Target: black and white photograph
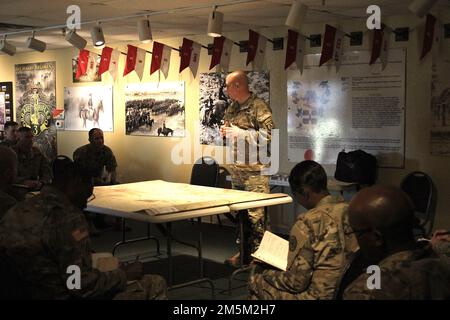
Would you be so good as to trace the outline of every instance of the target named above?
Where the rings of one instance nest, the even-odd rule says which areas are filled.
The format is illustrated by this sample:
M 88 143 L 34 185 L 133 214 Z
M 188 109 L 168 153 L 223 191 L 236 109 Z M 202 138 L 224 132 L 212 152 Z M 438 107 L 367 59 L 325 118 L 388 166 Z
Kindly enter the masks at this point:
M 113 105 L 112 86 L 84 86 L 82 87 L 66 87 L 64 90 L 64 100 L 65 130 L 80 131 L 88 131 L 93 128 L 99 128 L 107 132 L 113 131 Z
M 200 115 L 199 123 L 200 127 L 200 143 L 208 145 L 224 145 L 222 139 L 219 133 L 219 129 L 224 123 L 223 119 L 225 111 L 231 102 L 226 92 L 226 88 L 225 79 L 228 73 L 200 73 L 200 101 L 199 105 Z M 256 72 L 252 71 L 247 73 L 249 80 L 249 89 L 260 98 L 264 100 L 267 105 L 270 105 L 270 77 L 268 72 Z
M 125 94 L 126 130 L 127 135 L 151 136 L 174 137 L 185 137 L 185 84 L 182 82 L 168 82 L 133 84 L 126 85 Z

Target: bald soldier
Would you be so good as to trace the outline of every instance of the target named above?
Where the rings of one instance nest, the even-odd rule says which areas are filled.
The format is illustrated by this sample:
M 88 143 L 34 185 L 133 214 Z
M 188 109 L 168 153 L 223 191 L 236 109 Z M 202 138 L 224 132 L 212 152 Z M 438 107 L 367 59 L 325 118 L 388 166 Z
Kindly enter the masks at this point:
M 91 243 L 85 218 L 81 210 L 85 208 L 93 190 L 92 178 L 83 174 L 84 170 L 79 165 L 66 157 L 56 159 L 53 164 L 54 174 L 53 184 L 42 189 L 40 194 L 18 204 L 8 211 L 0 222 L 0 253 L 3 262 L 8 261 L 8 269 L 12 274 L 0 273 L 2 288 L 12 278 L 20 279 L 20 284 L 11 284 L 14 288 L 21 287 L 20 298 L 35 299 L 113 299 L 166 299 L 166 287 L 164 279 L 160 276 L 144 275 L 142 264 L 138 262 L 127 265 L 122 265 L 119 269 L 103 273 L 92 267 Z M 75 288 L 68 285 L 68 279 L 76 266 L 80 270 L 80 286 Z
M 413 300 L 424 299 L 450 299 L 450 263 L 449 258 L 438 256 L 429 245 L 425 246 L 416 242 L 413 235 L 414 215 L 413 207 L 407 195 L 398 188 L 390 186 L 375 186 L 361 190 L 352 200 L 349 207 L 349 221 L 357 238 L 362 254 L 371 265 L 378 265 L 381 271 L 380 276 L 381 285 L 379 289 L 368 289 L 368 279 L 372 274 L 364 272 L 344 290 L 344 299 L 383 299 L 403 299 Z
M 16 199 L 9 194 L 7 192 L 15 180 L 17 175 L 17 157 L 15 153 L 11 148 L 4 146 L 0 146 L 0 221 L 6 211 L 16 204 Z
M 273 129 L 272 111 L 266 103 L 249 90 L 248 76 L 240 70 L 231 73 L 226 78 L 227 93 L 233 102 L 224 113 L 224 125 L 220 129 L 221 135 L 226 139 L 233 151 L 233 163 L 229 165 L 233 189 L 269 193 L 269 176 L 263 170 L 269 168 L 269 164 L 261 162 L 258 152 L 260 150 L 266 150 L 270 153 L 271 130 Z M 248 214 L 244 218 L 244 238 L 238 241 L 244 241 L 245 251 L 243 259 L 244 263 L 249 263 L 250 254 L 257 249 L 262 238 L 265 228 L 268 224 L 264 219 L 264 209 L 260 208 L 248 209 Z M 225 262 L 234 266 L 238 266 L 240 262 L 240 255 L 236 254 Z M 239 148 L 239 140 L 243 141 L 243 147 Z
M 260 273 L 256 272 L 251 275 L 249 285 L 250 299 L 259 299 L 270 300 L 274 299 L 291 300 L 312 300 L 333 299 L 338 285 L 345 268 L 351 256 L 357 249 L 356 239 L 350 232 L 347 213 L 347 205 L 341 196 L 331 196 L 327 189 L 327 174 L 321 165 L 313 161 L 303 161 L 295 166 L 290 173 L 289 180 L 292 192 L 297 202 L 309 210 L 304 214 L 299 215 L 290 232 L 287 271 L 265 270 Z

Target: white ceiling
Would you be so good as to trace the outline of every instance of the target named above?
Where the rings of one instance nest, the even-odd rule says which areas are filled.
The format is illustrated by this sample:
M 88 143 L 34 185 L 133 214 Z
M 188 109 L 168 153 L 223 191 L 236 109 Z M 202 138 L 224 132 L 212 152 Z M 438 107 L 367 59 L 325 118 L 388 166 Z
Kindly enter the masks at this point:
M 78 5 L 81 9 L 81 18 L 82 22 L 134 15 L 149 13 L 154 39 L 188 35 L 205 34 L 209 13 L 215 4 L 219 5 L 218 11 L 225 13 L 223 31 L 227 32 L 255 28 L 283 26 L 291 4 L 293 0 L 257 0 L 238 4 L 232 0 L 128 0 L 124 1 L 116 0 L 50 0 L 46 1 L 28 0 L 0 0 L 0 35 L 11 32 L 51 26 L 64 25 L 68 15 L 65 11 L 69 5 Z M 408 6 L 411 0 L 303 0 L 302 2 L 309 6 L 306 23 L 325 22 L 335 19 L 339 16 L 350 18 L 359 18 L 368 17 L 365 12 L 368 5 L 375 3 L 380 6 L 384 17 L 392 15 L 411 14 L 408 10 Z M 136 22 L 139 18 L 126 19 L 102 23 L 107 43 L 137 40 Z M 70 46 L 63 38 L 61 29 L 38 32 L 35 37 L 46 42 L 48 49 L 62 48 Z M 25 51 L 23 45 L 30 33 L 25 33 L 14 35 L 9 35 L 8 40 L 17 47 L 18 52 Z M 441 0 L 435 5 L 434 9 L 450 11 L 450 0 Z M 89 29 L 92 25 L 85 24 L 79 34 L 90 41 Z M 187 8 L 175 13 L 167 13 L 167 10 Z M 165 10 L 166 13 L 154 14 Z

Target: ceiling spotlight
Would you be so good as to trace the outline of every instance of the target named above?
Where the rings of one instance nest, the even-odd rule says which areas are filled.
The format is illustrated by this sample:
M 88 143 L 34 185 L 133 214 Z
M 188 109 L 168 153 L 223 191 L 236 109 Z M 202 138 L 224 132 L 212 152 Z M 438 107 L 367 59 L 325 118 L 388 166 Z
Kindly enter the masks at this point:
M 137 25 L 139 40 L 144 43 L 148 43 L 151 39 L 152 41 L 152 34 L 151 30 L 150 21 L 147 19 L 140 19 L 142 20 L 138 20 Z
M 16 48 L 15 46 L 11 44 L 6 41 L 6 37 L 5 35 L 4 39 L 0 40 L 0 51 L 1 51 L 11 56 L 13 56 L 16 52 Z
M 71 29 L 70 31 L 66 33 L 65 38 L 65 40 L 69 42 L 72 45 L 80 50 L 83 50 L 85 47 L 87 43 L 87 41 L 76 33 L 75 29 Z
M 46 48 L 46 43 L 35 38 L 34 35 L 34 30 L 32 36 L 29 37 L 26 44 L 28 48 L 35 50 L 35 51 L 44 52 Z
M 213 10 L 210 14 L 209 17 L 207 33 L 209 36 L 216 37 L 220 37 L 222 34 L 222 30 L 223 20 L 224 14 L 220 12 L 216 11 L 216 5 Z
M 102 29 L 100 26 L 100 23 L 99 23 L 91 29 L 91 36 L 93 43 L 94 46 L 99 47 L 105 44 L 105 41 Z
M 409 6 L 409 10 L 421 18 L 425 16 L 436 2 L 438 1 L 436 0 L 414 0 Z
M 306 14 L 307 12 L 308 6 L 307 6 L 300 2 L 300 0 L 293 0 L 293 2 L 290 11 L 286 20 L 285 25 L 293 29 L 300 31 L 300 30 L 305 19 Z

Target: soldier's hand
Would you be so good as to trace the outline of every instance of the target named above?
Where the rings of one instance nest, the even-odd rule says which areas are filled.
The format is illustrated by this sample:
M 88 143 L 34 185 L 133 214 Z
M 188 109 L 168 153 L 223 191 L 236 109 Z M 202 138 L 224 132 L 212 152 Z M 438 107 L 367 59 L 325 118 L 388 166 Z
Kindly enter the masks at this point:
M 119 267 L 126 273 L 127 279 L 129 281 L 142 279 L 144 271 L 143 270 L 143 265 L 140 261 L 135 261 L 135 262 L 127 264 L 123 264 Z

